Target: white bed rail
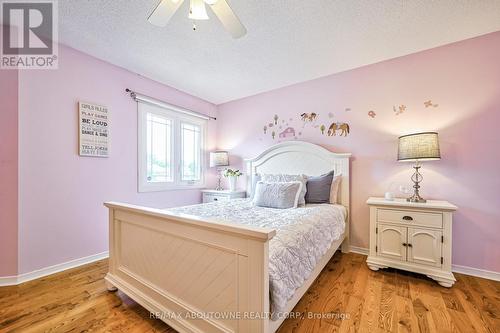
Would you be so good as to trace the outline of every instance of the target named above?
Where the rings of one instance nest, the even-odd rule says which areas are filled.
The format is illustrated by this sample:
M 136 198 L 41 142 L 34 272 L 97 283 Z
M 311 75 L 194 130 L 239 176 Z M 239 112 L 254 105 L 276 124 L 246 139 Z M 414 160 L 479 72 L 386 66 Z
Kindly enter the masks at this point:
M 240 332 L 267 333 L 269 329 L 269 320 L 255 319 L 269 311 L 269 287 L 268 262 L 269 240 L 275 235 L 275 231 L 270 229 L 225 224 L 186 215 L 176 215 L 157 209 L 112 202 L 104 204 L 109 208 L 109 231 L 110 253 L 109 272 L 105 277 L 109 289 L 118 288 L 179 332 Z

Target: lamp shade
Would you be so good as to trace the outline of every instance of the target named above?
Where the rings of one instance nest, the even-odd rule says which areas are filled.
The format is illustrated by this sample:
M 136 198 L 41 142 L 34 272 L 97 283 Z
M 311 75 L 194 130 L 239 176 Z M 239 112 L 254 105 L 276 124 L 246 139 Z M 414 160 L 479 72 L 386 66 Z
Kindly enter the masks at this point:
M 398 157 L 398 161 L 408 161 L 437 160 L 441 158 L 437 132 L 424 132 L 422 133 L 418 133 L 406 135 L 399 137 Z
M 210 167 L 228 166 L 229 164 L 228 152 L 226 151 L 216 151 L 214 152 L 210 152 Z

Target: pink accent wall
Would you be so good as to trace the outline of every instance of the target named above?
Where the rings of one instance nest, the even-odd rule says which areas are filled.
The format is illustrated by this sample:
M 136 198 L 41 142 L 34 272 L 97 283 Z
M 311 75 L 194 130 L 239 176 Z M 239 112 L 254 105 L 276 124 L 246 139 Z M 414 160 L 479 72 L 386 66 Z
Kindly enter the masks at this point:
M 442 160 L 423 164 L 423 197 L 448 200 L 458 206 L 453 225 L 453 264 L 500 272 L 500 222 L 499 198 L 500 192 L 500 179 L 498 172 L 500 161 L 500 64 L 500 31 L 480 37 L 306 82 L 220 105 L 218 109 L 218 148 L 231 150 L 234 165 L 241 165 L 241 158 L 252 157 L 268 146 L 279 142 L 278 129 L 275 140 L 263 133 L 263 126 L 271 122 L 275 114 L 294 127 L 299 139 L 316 143 L 336 152 L 351 152 L 353 156 L 351 164 L 352 175 L 351 194 L 352 246 L 368 247 L 369 210 L 365 202 L 369 196 L 380 196 L 390 189 L 400 196 L 398 189 L 401 184 L 410 185 L 411 165 L 396 162 L 397 140 L 398 135 L 419 131 L 438 130 L 440 137 Z M 328 137 L 309 124 L 304 126 L 298 115 L 314 112 L 320 115 L 315 124 L 328 126 L 332 121 L 348 122 L 352 131 L 348 137 Z M 405 104 L 408 108 L 403 114 L 396 116 L 392 107 Z M 429 99 L 440 106 L 425 108 L 423 103 Z M 376 111 L 375 119 L 368 116 L 370 110 Z M 283 129 L 289 126 L 279 123 Z M 327 116 L 332 112 L 333 118 Z
M 18 134 L 18 70 L 0 70 L 0 163 L 0 276 L 13 276 L 17 275 L 18 247 Z
M 200 190 L 137 193 L 137 105 L 125 92 L 126 87 L 179 106 L 205 113 L 215 115 L 216 107 L 212 104 L 172 88 L 145 78 L 67 47 L 59 46 L 59 70 L 30 70 L 20 72 L 19 79 L 20 152 L 19 253 L 19 272 L 23 273 L 99 253 L 108 250 L 108 223 L 107 209 L 101 204 L 105 201 L 119 201 L 158 207 L 167 207 L 197 203 L 201 201 Z M 86 101 L 108 106 L 110 113 L 110 158 L 79 157 L 78 152 L 78 101 Z M 209 121 L 208 149 L 215 148 L 216 121 Z

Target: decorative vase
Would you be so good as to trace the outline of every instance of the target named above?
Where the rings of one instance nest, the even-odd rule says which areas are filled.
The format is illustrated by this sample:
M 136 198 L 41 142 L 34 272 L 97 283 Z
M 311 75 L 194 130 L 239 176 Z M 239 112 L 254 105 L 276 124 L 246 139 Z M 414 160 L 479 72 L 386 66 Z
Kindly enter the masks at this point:
M 236 186 L 237 178 L 236 176 L 232 176 L 228 177 L 229 179 L 229 189 L 232 193 L 233 192 L 236 190 Z

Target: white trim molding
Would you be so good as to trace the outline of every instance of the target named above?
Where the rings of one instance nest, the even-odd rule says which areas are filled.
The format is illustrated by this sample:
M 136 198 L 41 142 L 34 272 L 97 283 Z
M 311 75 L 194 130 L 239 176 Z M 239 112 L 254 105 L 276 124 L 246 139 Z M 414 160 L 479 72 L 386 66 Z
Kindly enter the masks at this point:
M 0 287 L 7 286 L 18 285 L 22 283 L 37 279 L 60 272 L 94 262 L 107 258 L 108 258 L 110 252 L 106 251 L 101 253 L 73 260 L 63 263 L 54 265 L 30 272 L 21 274 L 16 276 L 0 277 Z
M 452 265 L 452 271 L 458 273 L 487 279 L 496 281 L 500 281 L 500 272 L 489 271 L 487 270 L 469 267 L 465 266 L 457 265 Z
M 368 256 L 369 252 L 368 248 L 353 246 L 351 244 L 350 248 L 350 252 L 351 252 L 363 255 Z
M 452 271 L 456 273 L 478 277 L 482 278 L 496 281 L 500 281 L 500 272 L 496 272 L 482 269 L 459 265 L 452 265 Z M 369 252 L 368 248 L 359 247 L 355 246 L 350 246 L 350 252 L 368 256 Z
M 18 283 L 18 277 L 16 276 L 6 276 L 4 277 L 0 277 L 0 287 L 17 285 Z

